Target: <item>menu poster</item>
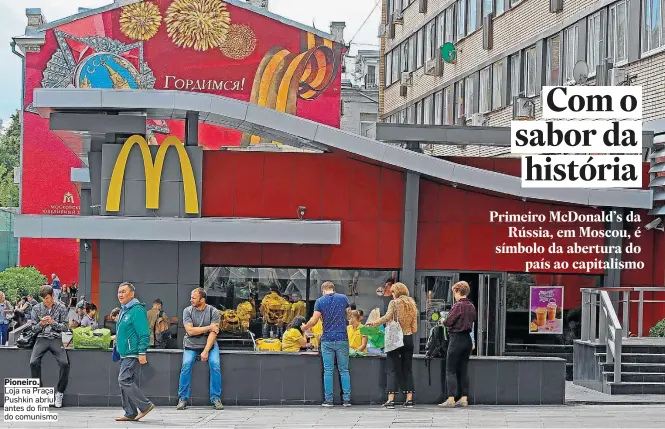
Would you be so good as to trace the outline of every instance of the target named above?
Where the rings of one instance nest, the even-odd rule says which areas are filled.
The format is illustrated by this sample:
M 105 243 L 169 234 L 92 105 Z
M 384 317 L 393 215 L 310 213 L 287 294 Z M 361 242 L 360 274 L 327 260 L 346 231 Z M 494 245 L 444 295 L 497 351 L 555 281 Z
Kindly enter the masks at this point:
M 530 309 L 529 334 L 563 334 L 563 286 L 530 286 Z

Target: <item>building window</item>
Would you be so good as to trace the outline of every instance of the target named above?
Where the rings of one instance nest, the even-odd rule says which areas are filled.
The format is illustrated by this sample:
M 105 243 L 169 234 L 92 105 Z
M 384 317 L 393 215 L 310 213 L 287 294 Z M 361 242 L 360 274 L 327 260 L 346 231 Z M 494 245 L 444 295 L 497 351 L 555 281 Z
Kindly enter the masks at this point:
M 433 124 L 433 116 L 434 110 L 433 101 L 433 97 L 434 96 L 430 95 L 423 100 L 423 125 L 429 125 Z
M 393 49 L 392 66 L 392 81 L 395 82 L 399 81 L 401 77 L 400 60 L 400 51 L 399 49 L 395 49 L 394 51 Z
M 408 66 L 410 71 L 416 70 L 415 69 L 415 64 L 416 42 L 416 35 L 414 35 L 409 38 L 408 43 L 409 47 L 408 48 L 409 55 L 408 58 Z
M 454 90 L 453 86 L 449 86 L 443 90 L 443 104 L 444 102 L 443 113 L 444 114 L 443 123 L 445 125 L 454 125 Z
M 511 85 L 510 98 L 509 102 L 512 104 L 514 97 L 519 97 L 520 95 L 521 75 L 520 54 L 518 53 L 510 56 L 510 72 Z
M 506 75 L 506 59 L 503 59 L 493 64 L 492 77 L 492 109 L 498 109 L 505 106 L 505 90 L 507 82 Z
M 587 62 L 589 69 L 589 73 L 591 76 L 595 75 L 597 66 L 600 65 L 601 55 L 601 14 L 599 12 L 588 18 L 587 27 Z
M 644 18 L 642 30 L 642 47 L 643 52 L 647 52 L 663 46 L 664 42 L 663 38 L 662 5 L 662 0 L 644 0 L 643 7 Z
M 393 0 L 393 12 L 401 12 L 403 9 L 402 4 L 402 0 Z M 404 6 L 408 5 L 407 4 L 406 1 Z
M 392 52 L 389 52 L 385 57 L 385 86 L 387 87 L 392 84 L 393 80 L 392 79 Z
M 442 12 L 436 19 L 437 23 L 437 27 L 436 31 L 437 35 L 437 42 L 434 50 L 439 51 L 441 47 L 444 43 L 445 31 L 445 12 Z M 436 55 L 438 56 L 438 51 Z
M 493 4 L 494 0 L 483 0 L 482 11 L 482 15 L 483 17 L 487 16 L 493 12 Z
M 578 27 L 575 25 L 564 30 L 564 63 L 563 78 L 564 84 L 571 84 L 574 80 L 573 72 L 574 66 L 577 61 L 578 31 Z
M 421 28 L 417 33 L 417 37 L 416 46 L 417 54 L 416 69 L 417 69 L 423 66 L 424 43 L 424 30 Z
M 525 81 L 525 92 L 527 97 L 532 97 L 536 96 L 536 76 L 537 72 L 536 55 L 536 46 L 525 49 L 525 61 L 524 65 L 525 69 L 524 71 Z
M 445 33 L 444 42 L 455 42 L 455 4 L 454 4 L 445 10 Z
M 464 97 L 465 111 L 464 109 L 466 120 L 470 119 L 474 113 L 477 113 L 476 102 L 478 96 L 477 91 L 477 74 L 472 74 L 464 79 L 464 83 L 465 93 Z
M 464 80 L 459 80 L 461 81 L 456 82 L 454 92 L 455 90 L 455 103 L 456 119 L 463 119 L 465 110 L 464 108 L 465 104 L 465 97 Z
M 505 12 L 506 8 L 506 5 L 508 0 L 495 0 L 495 7 L 496 11 L 495 12 L 495 16 L 498 16 Z
M 402 109 L 399 113 L 399 123 L 403 124 L 407 124 L 407 109 Z
M 368 65 L 367 68 L 367 72 L 365 80 L 365 86 L 368 88 L 372 88 L 376 87 L 376 66 L 374 65 Z
M 609 59 L 615 66 L 625 64 L 627 60 L 627 20 L 629 1 L 622 1 L 617 3 L 609 8 L 608 29 L 608 53 Z
M 466 34 L 466 0 L 459 0 L 457 3 L 457 40 L 464 38 Z
M 434 125 L 441 125 L 442 123 L 443 96 L 443 91 L 439 91 L 434 94 Z
M 547 59 L 547 84 L 551 86 L 560 85 L 560 65 L 561 57 L 560 36 L 556 35 L 547 40 L 547 50 L 548 54 Z
M 422 124 L 423 122 L 423 105 L 422 101 L 420 101 L 415 103 L 415 115 L 416 115 L 415 119 L 415 123 L 418 124 Z
M 406 41 L 401 44 L 401 71 L 405 72 L 412 71 L 409 67 L 409 43 L 410 42 Z
M 415 124 L 415 105 L 410 105 L 412 106 L 407 107 L 407 123 L 410 124 Z
M 479 76 L 479 113 L 485 113 L 491 111 L 491 66 L 481 69 Z
M 478 4 L 480 0 L 468 0 L 467 29 L 467 34 L 470 34 L 477 30 L 478 26 L 478 14 L 479 12 L 478 8 Z
M 376 123 L 377 119 L 377 114 L 373 113 L 360 113 L 360 127 L 361 135 L 367 137 L 368 135 L 368 130 Z M 398 122 L 398 115 L 392 115 L 396 118 L 394 122 Z
M 425 60 L 430 60 L 436 57 L 436 20 L 432 20 L 426 25 L 425 40 Z

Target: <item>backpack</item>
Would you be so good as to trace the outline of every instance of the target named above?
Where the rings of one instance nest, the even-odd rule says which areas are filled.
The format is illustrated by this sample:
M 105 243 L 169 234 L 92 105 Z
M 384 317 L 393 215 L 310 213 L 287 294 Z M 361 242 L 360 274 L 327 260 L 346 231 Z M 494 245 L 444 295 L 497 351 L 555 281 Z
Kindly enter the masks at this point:
M 431 367 L 430 362 L 432 358 L 445 358 L 446 356 L 448 344 L 447 329 L 443 326 L 433 326 L 430 330 L 427 340 L 425 350 L 425 363 L 428 369 L 428 378 L 429 384 L 431 387 Z
M 157 318 L 154 329 L 154 334 L 155 338 L 154 345 L 155 348 L 166 348 L 168 341 L 172 337 L 170 330 L 169 323 L 163 319 L 163 311 L 160 311 Z

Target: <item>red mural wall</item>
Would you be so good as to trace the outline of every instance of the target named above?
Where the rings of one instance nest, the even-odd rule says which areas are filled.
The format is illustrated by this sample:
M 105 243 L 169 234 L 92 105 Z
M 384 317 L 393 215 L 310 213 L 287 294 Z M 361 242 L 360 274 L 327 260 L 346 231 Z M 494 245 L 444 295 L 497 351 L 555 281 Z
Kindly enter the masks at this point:
M 290 267 L 383 268 L 399 268 L 401 264 L 404 196 L 404 173 L 354 160 L 344 156 L 328 154 L 243 152 L 204 152 L 202 215 L 208 217 L 297 218 L 297 207 L 307 207 L 305 219 L 342 220 L 341 246 L 236 244 L 202 243 L 202 264 L 282 266 Z
M 79 214 L 78 188 L 70 180 L 70 168 L 82 166 L 79 158 L 49 131 L 48 121 L 39 117 L 31 106 L 34 89 L 44 87 L 79 88 L 162 89 L 212 93 L 247 101 L 337 127 L 340 121 L 341 46 L 317 35 L 260 14 L 216 0 L 148 0 L 76 20 L 47 30 L 45 43 L 39 52 L 29 52 L 26 57 L 22 212 L 28 214 Z M 25 240 L 21 241 L 21 265 L 33 265 L 45 273 L 57 272 L 63 282 L 69 283 L 78 279 L 78 244 L 72 240 Z M 257 139 L 234 130 L 203 124 L 199 128 L 199 141 L 207 149 L 256 143 Z M 149 125 L 150 142 L 157 145 L 168 135 L 184 136 L 184 123 L 180 121 L 151 121 Z M 207 24 L 216 30 L 205 34 L 197 31 L 198 23 L 190 18 L 197 8 L 209 12 Z

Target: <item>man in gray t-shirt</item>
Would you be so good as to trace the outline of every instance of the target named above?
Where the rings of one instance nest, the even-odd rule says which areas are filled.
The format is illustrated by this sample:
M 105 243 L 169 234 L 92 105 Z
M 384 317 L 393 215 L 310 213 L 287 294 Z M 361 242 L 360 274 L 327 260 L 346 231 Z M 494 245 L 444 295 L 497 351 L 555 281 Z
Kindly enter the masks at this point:
M 209 363 L 210 379 L 210 399 L 214 409 L 219 410 L 223 409 L 221 398 L 221 373 L 219 349 L 216 341 L 217 333 L 219 332 L 220 314 L 218 310 L 211 306 L 206 304 L 206 292 L 201 288 L 196 288 L 191 293 L 190 301 L 192 305 L 186 308 L 183 313 L 183 324 L 185 329 L 183 359 L 179 382 L 178 394 L 179 398 L 177 409 L 182 410 L 186 408 L 190 392 L 192 366 L 197 359 Z

